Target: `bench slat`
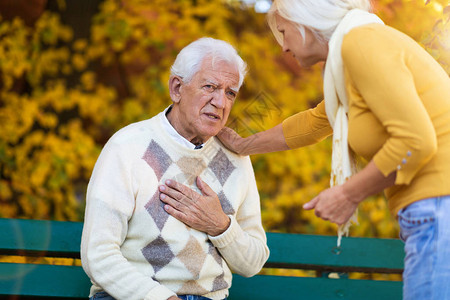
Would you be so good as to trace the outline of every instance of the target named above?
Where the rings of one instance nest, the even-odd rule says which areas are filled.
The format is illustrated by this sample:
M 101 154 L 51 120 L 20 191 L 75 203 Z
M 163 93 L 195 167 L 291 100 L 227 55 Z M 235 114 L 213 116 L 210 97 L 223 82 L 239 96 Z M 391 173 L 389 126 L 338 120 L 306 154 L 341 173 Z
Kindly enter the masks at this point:
M 340 253 L 336 255 L 336 236 L 325 236 L 279 233 L 267 233 L 269 247 L 272 252 L 265 267 L 280 268 L 295 268 L 343 271 L 360 271 L 386 273 L 401 273 L 403 268 L 403 244 L 399 239 L 350 238 L 343 238 L 341 245 Z M 0 219 L 0 254 L 17 254 L 18 250 L 27 255 L 35 255 L 44 251 L 49 256 L 79 258 L 79 254 L 82 226 L 82 222 L 67 222 L 32 220 Z
M 386 273 L 401 273 L 404 267 L 403 260 L 404 256 L 403 241 L 396 239 L 360 238 L 345 237 L 342 239 L 340 252 L 337 252 L 336 246 L 337 240 L 337 236 L 326 236 L 295 234 L 274 233 L 267 233 L 269 249 L 272 251 L 265 267 L 279 267 L 301 269 L 333 270 L 342 272 L 347 271 L 352 271 Z
M 14 295 L 37 296 L 57 297 L 80 298 L 87 299 L 91 284 L 89 279 L 80 266 L 75 266 L 43 265 L 33 264 L 0 263 L 0 295 Z
M 258 275 L 251 278 L 247 278 L 234 274 L 229 300 L 265 299 L 270 300 L 282 298 L 307 299 L 313 294 L 316 300 L 325 299 L 331 300 L 336 299 L 358 300 L 363 299 L 367 300 L 384 299 L 401 299 L 402 282 L 363 280 L 333 279 Z M 71 266 L 58 266 L 0 263 L 0 295 L 16 295 L 76 298 L 86 298 L 90 287 L 90 282 L 81 267 Z M 9 278 L 7 274 L 20 274 Z M 17 277 L 21 279 L 16 281 Z
M 72 258 L 79 258 L 80 245 L 83 223 L 79 222 L 65 222 L 37 220 L 13 219 L 0 219 L 0 254 L 9 255 L 37 255 L 41 256 L 44 254 L 48 256 Z
M 230 300 L 243 300 L 256 299 L 260 300 L 291 299 L 340 300 L 344 299 L 349 300 L 357 300 L 402 299 L 402 282 L 390 281 L 358 280 L 318 278 L 292 277 L 272 276 L 259 275 L 249 278 L 245 278 L 235 274 L 233 278 L 232 286 L 230 290 Z M 249 289 L 250 286 L 254 288 Z

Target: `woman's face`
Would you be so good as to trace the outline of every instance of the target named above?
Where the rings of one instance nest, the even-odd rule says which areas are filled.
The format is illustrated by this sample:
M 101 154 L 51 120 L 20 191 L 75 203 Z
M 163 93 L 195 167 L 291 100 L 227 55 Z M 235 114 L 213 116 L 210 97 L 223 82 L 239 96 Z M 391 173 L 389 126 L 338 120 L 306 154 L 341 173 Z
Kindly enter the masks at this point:
M 305 38 L 303 38 L 299 30 L 295 24 L 277 15 L 275 17 L 278 31 L 283 35 L 283 43 L 282 47 L 284 52 L 290 52 L 303 68 L 310 67 L 318 62 L 326 60 L 328 52 L 328 44 L 323 42 L 318 41 L 314 34 L 309 29 L 305 27 Z

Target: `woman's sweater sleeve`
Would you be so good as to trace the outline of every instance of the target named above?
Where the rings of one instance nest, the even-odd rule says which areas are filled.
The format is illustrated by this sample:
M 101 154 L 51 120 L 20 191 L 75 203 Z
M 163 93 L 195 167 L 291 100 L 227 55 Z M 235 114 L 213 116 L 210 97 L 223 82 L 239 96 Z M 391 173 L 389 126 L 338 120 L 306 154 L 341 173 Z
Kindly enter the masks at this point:
M 437 147 L 437 138 L 432 122 L 416 90 L 413 76 L 408 66 L 408 60 L 407 53 L 404 49 L 404 44 L 398 44 L 396 40 L 373 29 L 351 31 L 344 39 L 342 49 L 343 62 L 347 73 L 354 84 L 355 88 L 365 102 L 370 110 L 382 124 L 389 137 L 379 151 L 374 155 L 373 160 L 380 171 L 386 176 L 397 170 L 396 184 L 409 184 L 419 170 L 429 161 L 436 151 Z M 368 134 L 370 134 L 370 128 L 366 128 Z
M 317 143 L 332 134 L 332 129 L 328 121 L 325 110 L 325 104 L 323 100 L 314 108 L 300 112 L 284 120 L 282 124 L 283 132 L 286 142 L 289 148 L 293 149 Z

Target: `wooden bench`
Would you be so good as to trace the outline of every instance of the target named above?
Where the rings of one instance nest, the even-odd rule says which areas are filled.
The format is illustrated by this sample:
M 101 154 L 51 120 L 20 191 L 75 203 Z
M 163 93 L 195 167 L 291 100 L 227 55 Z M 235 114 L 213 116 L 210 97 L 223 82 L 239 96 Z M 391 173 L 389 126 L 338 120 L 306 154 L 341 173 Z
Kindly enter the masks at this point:
M 317 277 L 306 277 L 258 275 L 248 279 L 235 274 L 229 300 L 319 299 L 353 299 L 357 300 L 386 299 L 393 300 L 402 298 L 402 281 L 389 281 L 350 279 L 344 273 L 352 272 L 401 274 L 403 267 L 403 243 L 395 239 L 358 238 L 343 238 L 341 250 L 336 248 L 336 236 L 324 236 L 275 233 L 267 233 L 271 255 L 264 268 L 313 270 Z M 90 281 L 81 268 L 79 262 L 69 266 L 44 264 L 0 262 L 0 299 L 49 299 L 53 297 L 60 299 L 87 299 L 90 286 Z M 82 223 L 70 222 L 6 219 L 0 219 L 0 255 L 7 256 L 52 257 L 79 259 L 79 250 L 82 228 Z M 329 277 L 341 277 L 337 279 Z

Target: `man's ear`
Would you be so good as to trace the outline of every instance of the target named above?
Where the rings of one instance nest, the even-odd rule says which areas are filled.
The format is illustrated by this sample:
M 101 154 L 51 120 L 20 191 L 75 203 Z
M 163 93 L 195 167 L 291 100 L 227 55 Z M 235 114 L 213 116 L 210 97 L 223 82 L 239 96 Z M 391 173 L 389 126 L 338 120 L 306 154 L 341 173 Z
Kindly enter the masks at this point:
M 170 96 L 172 100 L 174 103 L 178 103 L 181 99 L 181 91 L 182 81 L 180 77 L 178 76 L 171 76 L 169 80 L 169 88 Z

